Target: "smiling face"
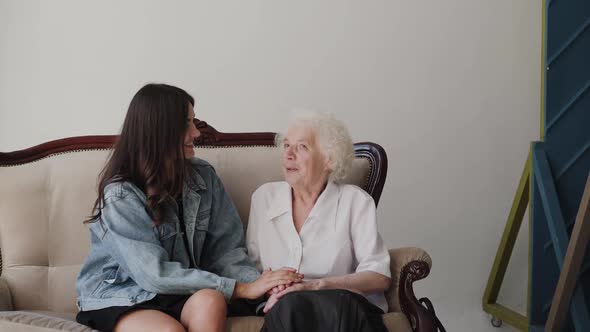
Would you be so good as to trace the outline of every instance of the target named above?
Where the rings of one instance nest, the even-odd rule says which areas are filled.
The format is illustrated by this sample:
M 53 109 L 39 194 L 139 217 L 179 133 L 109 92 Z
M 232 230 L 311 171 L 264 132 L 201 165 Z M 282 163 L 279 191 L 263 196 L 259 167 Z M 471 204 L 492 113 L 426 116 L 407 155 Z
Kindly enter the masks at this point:
M 189 159 L 195 157 L 194 147 L 194 143 L 193 145 L 194 140 L 200 136 L 200 131 L 196 127 L 193 121 L 195 116 L 194 109 L 193 105 L 189 104 L 188 112 L 186 122 L 186 129 L 185 136 L 183 142 L 183 147 L 185 159 Z
M 329 174 L 328 161 L 321 151 L 318 140 L 317 135 L 313 129 L 302 124 L 295 124 L 288 129 L 283 141 L 283 154 L 282 161 L 285 180 L 293 187 L 311 188 L 314 184 L 326 182 Z

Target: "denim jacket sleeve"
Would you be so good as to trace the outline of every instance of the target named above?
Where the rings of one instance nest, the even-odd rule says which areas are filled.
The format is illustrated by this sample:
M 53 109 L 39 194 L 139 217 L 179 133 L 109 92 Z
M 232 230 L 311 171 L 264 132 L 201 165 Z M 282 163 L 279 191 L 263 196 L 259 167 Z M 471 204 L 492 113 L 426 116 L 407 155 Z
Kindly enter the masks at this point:
M 136 283 L 145 290 L 155 293 L 168 294 L 190 294 L 200 289 L 215 289 L 221 292 L 228 301 L 232 298 L 236 280 L 219 276 L 213 273 L 197 269 L 186 269 L 181 267 L 180 263 L 171 261 L 167 252 L 161 245 L 154 228 L 153 222 L 145 210 L 145 204 L 131 193 L 122 197 L 107 197 L 102 212 L 101 221 L 93 224 L 105 243 L 111 250 L 111 255 L 131 276 Z
M 213 171 L 212 180 L 212 191 L 213 197 L 212 201 L 211 220 L 208 231 L 201 260 L 203 268 L 225 277 L 235 279 L 241 282 L 252 282 L 258 278 L 260 274 L 249 258 L 245 246 L 243 227 L 242 223 L 235 207 L 218 176 Z

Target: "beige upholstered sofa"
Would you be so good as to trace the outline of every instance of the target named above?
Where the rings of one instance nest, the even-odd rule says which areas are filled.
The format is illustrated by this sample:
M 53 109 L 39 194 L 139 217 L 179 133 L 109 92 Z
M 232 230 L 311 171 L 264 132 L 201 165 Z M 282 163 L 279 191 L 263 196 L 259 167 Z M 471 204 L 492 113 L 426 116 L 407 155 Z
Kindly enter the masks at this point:
M 89 233 L 82 221 L 89 213 L 96 196 L 97 178 L 116 136 L 85 136 L 52 141 L 29 149 L 7 153 L 0 153 L 0 248 L 1 256 L 0 295 L 0 331 L 90 331 L 90 329 L 75 322 L 76 307 L 75 280 L 89 247 Z M 202 133 L 195 147 L 197 156 L 209 161 L 216 169 L 235 203 L 243 220 L 247 221 L 251 193 L 260 185 L 266 182 L 280 180 L 280 150 L 274 146 L 275 133 L 249 133 L 235 134 L 219 133 L 204 122 L 196 121 Z M 431 260 L 426 252 L 418 248 L 391 249 L 391 269 L 394 282 L 386 294 L 390 305 L 390 312 L 383 316 L 390 331 L 433 331 L 432 316 L 417 302 L 412 289 L 413 281 L 426 277 L 430 270 Z M 365 189 L 378 202 L 385 180 L 387 159 L 382 147 L 371 143 L 355 144 L 356 156 L 353 173 L 348 177 L 347 182 L 356 184 Z M 264 319 L 259 317 L 228 318 L 228 331 L 259 331 Z

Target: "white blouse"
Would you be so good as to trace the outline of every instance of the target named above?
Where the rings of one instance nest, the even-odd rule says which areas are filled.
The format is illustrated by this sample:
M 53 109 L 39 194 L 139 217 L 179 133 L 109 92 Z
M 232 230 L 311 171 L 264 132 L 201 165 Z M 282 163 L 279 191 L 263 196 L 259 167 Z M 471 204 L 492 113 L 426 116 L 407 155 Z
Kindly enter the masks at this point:
M 292 194 L 290 185 L 286 182 L 276 182 L 264 184 L 253 193 L 247 232 L 247 246 L 249 255 L 259 270 L 270 268 L 274 270 L 284 267 L 292 267 L 305 275 L 305 279 L 315 279 L 332 276 L 339 276 L 364 271 L 374 271 L 390 278 L 390 258 L 377 229 L 376 208 L 372 197 L 357 186 L 345 184 L 337 184 L 329 181 L 312 209 L 298 234 L 295 228 L 292 216 Z M 388 306 L 383 293 L 377 293 L 367 296 L 371 302 L 387 312 Z

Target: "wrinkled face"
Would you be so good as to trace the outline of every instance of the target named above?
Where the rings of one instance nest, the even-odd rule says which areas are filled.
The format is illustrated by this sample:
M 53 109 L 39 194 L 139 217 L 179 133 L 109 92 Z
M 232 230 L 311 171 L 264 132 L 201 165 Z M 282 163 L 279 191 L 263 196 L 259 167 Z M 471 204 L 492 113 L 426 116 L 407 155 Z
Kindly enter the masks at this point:
M 193 120 L 195 116 L 193 107 L 189 102 L 189 108 L 187 117 L 186 122 L 186 131 L 183 143 L 183 147 L 185 159 L 189 159 L 194 157 L 195 155 L 193 141 L 200 136 L 200 132 L 196 127 Z
M 283 156 L 282 160 L 283 166 L 283 173 L 286 181 L 293 187 L 299 187 L 308 188 L 318 183 L 324 184 L 327 180 L 329 174 L 328 161 L 322 153 L 320 149 L 316 133 L 313 129 L 300 124 L 297 124 L 290 127 L 285 136 L 283 142 Z

